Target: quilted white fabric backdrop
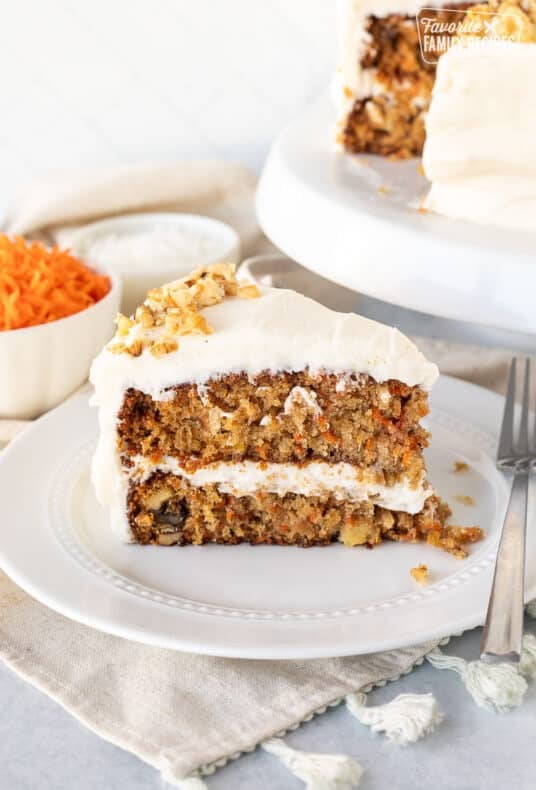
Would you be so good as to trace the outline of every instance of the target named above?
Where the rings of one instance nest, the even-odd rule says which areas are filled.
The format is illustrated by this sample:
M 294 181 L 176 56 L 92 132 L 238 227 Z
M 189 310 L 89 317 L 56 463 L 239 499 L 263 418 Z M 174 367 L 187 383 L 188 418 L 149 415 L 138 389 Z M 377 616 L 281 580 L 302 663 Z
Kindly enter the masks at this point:
M 258 168 L 276 131 L 329 83 L 336 50 L 336 0 L 46 0 L 3 1 L 2 8 L 2 45 L 0 49 L 0 98 L 2 105 L 0 132 L 0 209 L 18 185 L 55 168 L 148 160 L 159 161 L 188 155 L 233 158 Z

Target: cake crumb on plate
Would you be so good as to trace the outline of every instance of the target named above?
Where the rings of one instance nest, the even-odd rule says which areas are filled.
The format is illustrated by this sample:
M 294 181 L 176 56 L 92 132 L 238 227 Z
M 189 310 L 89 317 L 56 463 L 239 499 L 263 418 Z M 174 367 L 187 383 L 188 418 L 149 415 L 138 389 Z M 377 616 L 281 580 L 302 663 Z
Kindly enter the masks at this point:
M 465 462 L 459 461 L 455 461 L 453 466 L 454 466 L 453 472 L 458 473 L 464 473 L 468 471 L 469 469 L 469 465 Z
M 464 505 L 469 506 L 473 506 L 475 505 L 475 501 L 473 497 L 469 495 L 460 494 L 454 496 L 454 499 L 458 502 Z
M 415 581 L 422 586 L 427 586 L 430 580 L 428 567 L 424 564 L 420 564 L 410 570 L 410 574 Z

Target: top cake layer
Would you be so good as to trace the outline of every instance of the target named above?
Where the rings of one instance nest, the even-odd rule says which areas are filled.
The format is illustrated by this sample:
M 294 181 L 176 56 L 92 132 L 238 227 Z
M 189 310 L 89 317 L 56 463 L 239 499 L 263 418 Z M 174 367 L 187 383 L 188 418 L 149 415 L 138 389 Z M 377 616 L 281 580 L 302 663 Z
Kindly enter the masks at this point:
M 220 301 L 198 310 L 190 321 L 200 324 L 189 332 L 188 327 L 169 333 L 175 316 L 166 309 L 164 321 L 158 326 L 144 326 L 142 313 L 135 323 L 128 320 L 122 337 L 116 337 L 101 353 L 92 365 L 91 380 L 96 387 L 98 403 L 112 397 L 116 401 L 130 386 L 157 398 L 168 387 L 185 383 L 201 384 L 212 378 L 233 373 L 243 373 L 253 376 L 265 372 L 300 371 L 342 373 L 365 373 L 380 383 L 392 379 L 429 390 L 437 378 L 437 367 L 425 359 L 412 342 L 397 330 L 356 315 L 337 313 L 293 291 L 279 289 L 250 287 L 244 295 L 258 295 L 258 299 L 224 294 Z M 167 292 L 172 292 L 176 284 L 169 284 Z M 144 305 L 151 306 L 151 297 Z

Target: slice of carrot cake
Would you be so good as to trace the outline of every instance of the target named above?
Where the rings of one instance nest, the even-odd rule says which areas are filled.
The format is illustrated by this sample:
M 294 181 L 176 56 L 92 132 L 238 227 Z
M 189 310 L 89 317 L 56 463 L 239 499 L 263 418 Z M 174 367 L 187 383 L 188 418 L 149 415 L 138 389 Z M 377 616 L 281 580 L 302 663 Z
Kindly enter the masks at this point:
M 397 331 L 353 314 L 338 314 L 295 292 L 243 284 L 235 278 L 234 267 L 222 264 L 196 270 L 188 277 L 151 291 L 133 318 L 118 316 L 116 336 L 93 363 L 91 376 L 99 409 L 100 437 L 93 463 L 93 478 L 99 500 L 111 509 L 113 525 L 123 538 L 143 544 L 260 543 L 307 546 L 327 544 L 337 539 L 350 546 L 378 544 L 385 538 L 401 541 L 425 541 L 464 557 L 466 544 L 481 537 L 480 529 L 449 528 L 444 524 L 449 511 L 427 483 L 423 452 L 428 436 L 420 421 L 428 411 L 427 393 L 438 375 L 436 366 L 427 361 L 411 342 Z

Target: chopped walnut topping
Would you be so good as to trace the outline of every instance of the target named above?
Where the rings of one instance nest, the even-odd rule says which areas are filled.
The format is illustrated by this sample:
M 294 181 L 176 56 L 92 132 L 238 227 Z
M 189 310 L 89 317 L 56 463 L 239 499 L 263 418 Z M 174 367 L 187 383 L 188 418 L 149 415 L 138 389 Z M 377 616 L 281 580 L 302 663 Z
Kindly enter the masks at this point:
M 136 318 L 141 324 L 145 328 L 152 328 L 155 324 L 155 317 L 153 312 L 147 305 L 142 305 L 137 309 L 136 314 Z
M 477 4 L 469 9 L 464 21 L 467 26 L 467 36 L 495 40 L 493 39 L 524 43 L 536 43 L 536 0 L 489 0 L 489 2 Z
M 129 345 L 122 342 L 113 344 L 108 346 L 109 351 L 114 354 L 128 353 L 130 355 L 135 357 L 140 356 L 143 350 L 143 344 L 141 340 L 137 339 Z
M 249 285 L 240 286 L 238 289 L 238 296 L 242 298 L 251 299 L 257 298 L 261 295 L 257 286 L 253 284 L 247 284 Z
M 140 339 L 135 339 L 127 348 L 128 353 L 132 356 L 136 357 L 141 355 L 143 351 L 143 341 Z
M 125 353 L 127 349 L 126 345 L 123 343 L 115 343 L 113 344 L 108 346 L 108 351 L 109 351 L 114 354 Z
M 209 335 L 214 331 L 200 310 L 221 303 L 226 296 L 237 296 L 241 298 L 252 299 L 261 295 L 255 284 L 241 284 L 236 280 L 234 264 L 219 263 L 209 266 L 199 267 L 186 277 L 149 291 L 145 303 L 138 307 L 132 319 L 120 314 L 116 318 L 117 330 L 114 340 L 123 339 L 108 346 L 108 350 L 113 354 L 127 353 L 133 356 L 140 356 L 146 348 L 155 356 L 159 357 L 177 350 L 179 345 L 175 337 L 192 334 Z M 153 329 L 164 326 L 165 335 L 155 334 Z M 127 342 L 131 330 L 135 330 L 132 341 Z
M 172 352 L 178 350 L 178 343 L 174 339 L 166 338 L 165 337 L 153 343 L 150 348 L 151 353 L 156 357 L 160 357 Z
M 168 333 L 172 335 L 178 333 L 181 327 L 180 319 L 176 316 L 168 313 L 165 318 L 164 322 L 165 328 Z
M 420 564 L 410 570 L 410 574 L 415 581 L 422 586 L 427 586 L 430 580 L 428 567 L 424 564 Z
M 127 335 L 134 324 L 133 320 L 118 312 L 115 322 L 117 327 L 116 335 L 119 337 L 123 337 Z
M 213 330 L 206 320 L 205 317 L 198 313 L 194 313 L 193 311 L 189 311 L 185 316 L 182 323 L 179 328 L 175 333 L 180 335 L 195 334 L 202 334 L 206 335 L 211 334 Z

